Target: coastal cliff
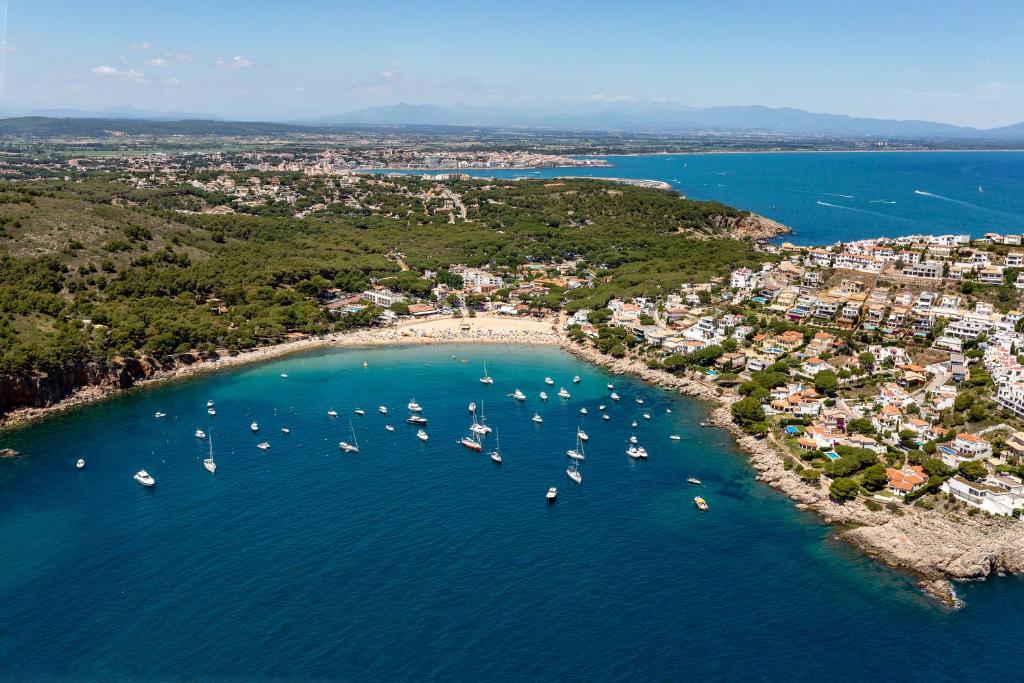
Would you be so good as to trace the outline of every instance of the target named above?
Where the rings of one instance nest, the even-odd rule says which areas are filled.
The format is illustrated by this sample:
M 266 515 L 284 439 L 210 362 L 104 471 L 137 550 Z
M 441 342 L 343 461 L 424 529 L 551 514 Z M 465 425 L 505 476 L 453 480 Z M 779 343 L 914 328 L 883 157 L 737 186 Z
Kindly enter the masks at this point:
M 649 383 L 696 398 L 717 403 L 710 413 L 710 423 L 731 433 L 757 473 L 757 479 L 786 495 L 796 503 L 798 509 L 815 512 L 823 520 L 838 527 L 836 536 L 891 567 L 909 572 L 918 577 L 921 588 L 950 606 L 960 606 L 950 580 L 982 579 L 992 574 L 1024 573 L 1024 524 L 1015 519 L 983 516 L 968 517 L 959 508 L 926 510 L 900 503 L 873 512 L 860 499 L 839 504 L 829 497 L 827 484 L 822 481 L 808 483 L 793 471 L 784 468 L 786 453 L 769 439 L 761 439 L 746 434 L 732 420 L 730 406 L 739 397 L 702 380 L 649 368 L 638 360 L 612 358 L 591 347 L 584 347 L 563 338 L 562 348 L 582 359 L 603 367 L 616 374 L 632 374 Z

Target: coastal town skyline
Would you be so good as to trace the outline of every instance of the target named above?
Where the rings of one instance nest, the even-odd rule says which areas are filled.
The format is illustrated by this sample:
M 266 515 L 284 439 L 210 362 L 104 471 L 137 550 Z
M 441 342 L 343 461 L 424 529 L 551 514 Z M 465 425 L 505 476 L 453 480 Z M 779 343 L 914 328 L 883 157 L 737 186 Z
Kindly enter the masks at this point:
M 599 108 L 639 109 L 672 105 L 696 107 L 759 105 L 864 117 L 935 121 L 981 128 L 1018 124 L 1024 111 L 1024 60 L 1013 37 L 989 30 L 994 25 L 1021 25 L 1023 9 L 1015 2 L 987 3 L 983 13 L 961 4 L 865 4 L 847 8 L 802 2 L 766 8 L 757 3 L 647 3 L 595 13 L 576 2 L 539 5 L 525 2 L 512 14 L 477 4 L 443 2 L 421 7 L 311 2 L 300 13 L 291 8 L 235 3 L 132 6 L 116 0 L 88 4 L 57 2 L 49 6 L 4 0 L 0 113 L 14 114 L 44 110 L 108 111 L 113 109 L 194 114 L 250 120 L 296 120 L 344 114 L 360 108 L 403 103 L 522 109 L 536 114 Z M 767 41 L 754 61 L 736 43 L 755 45 L 759 39 Z M 305 17 L 317 17 L 295 33 L 276 29 Z M 388 35 L 387 49 L 380 49 L 379 35 Z

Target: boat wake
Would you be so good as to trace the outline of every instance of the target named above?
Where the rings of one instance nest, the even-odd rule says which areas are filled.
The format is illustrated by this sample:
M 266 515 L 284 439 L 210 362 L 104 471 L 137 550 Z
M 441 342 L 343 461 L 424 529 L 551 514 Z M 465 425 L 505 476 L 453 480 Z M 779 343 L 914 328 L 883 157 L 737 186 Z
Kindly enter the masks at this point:
M 931 198 L 954 202 L 958 202 L 960 201 L 945 196 L 929 192 L 920 190 L 914 190 L 914 194 Z M 965 201 L 960 203 L 966 203 Z
M 880 200 L 870 200 L 869 203 L 874 204 L 883 204 L 892 205 L 897 203 L 896 201 L 888 200 L 884 200 L 878 199 Z
M 850 199 L 856 198 L 852 195 L 842 194 L 838 193 L 822 192 L 820 194 L 828 196 Z
M 851 207 L 844 206 L 818 200 L 816 203 L 818 205 L 827 207 L 847 210 L 852 211 L 860 211 L 862 210 Z
M 953 198 L 921 190 L 914 190 L 914 194 L 932 199 L 936 199 L 971 208 L 976 210 L 1004 216 L 1011 216 L 1015 219 L 1020 219 L 1017 215 L 1012 213 L 979 205 L 971 202 Z

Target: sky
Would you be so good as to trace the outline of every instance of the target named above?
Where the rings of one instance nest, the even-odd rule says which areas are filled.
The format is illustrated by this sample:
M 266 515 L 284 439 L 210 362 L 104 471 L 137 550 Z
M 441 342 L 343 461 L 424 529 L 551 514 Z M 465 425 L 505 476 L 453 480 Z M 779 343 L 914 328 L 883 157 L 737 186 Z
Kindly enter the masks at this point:
M 370 106 L 400 103 L 493 106 L 545 112 L 617 103 L 676 103 L 696 107 L 755 104 L 870 117 L 929 120 L 988 128 L 1024 121 L 1024 0 L 959 2 L 903 0 L 834 2 L 829 0 L 624 2 L 559 0 L 391 2 L 387 0 L 272 2 L 221 0 L 163 2 L 0 0 L 0 114 L 52 109 L 109 110 L 129 107 L 154 112 L 177 112 L 253 120 L 294 120 L 338 114 Z

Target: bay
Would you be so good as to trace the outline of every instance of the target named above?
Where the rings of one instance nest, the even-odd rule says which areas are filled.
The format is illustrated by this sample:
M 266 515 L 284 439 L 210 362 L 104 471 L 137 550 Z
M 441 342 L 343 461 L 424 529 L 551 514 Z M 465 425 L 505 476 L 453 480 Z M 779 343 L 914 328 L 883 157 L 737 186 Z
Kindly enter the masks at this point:
M 1024 582 L 1014 577 L 958 586 L 968 608 L 951 612 L 920 594 L 909 579 L 832 540 L 830 528 L 759 482 L 726 433 L 699 427 L 704 405 L 590 366 L 554 348 L 474 345 L 321 350 L 130 393 L 4 435 L 25 456 L 0 465 L 0 679 L 89 679 L 602 680 L 736 679 L 867 680 L 891 677 L 893 648 L 906 653 L 900 676 L 915 681 L 1006 674 L 1002 654 L 1018 652 Z M 456 445 L 469 423 L 468 401 L 475 401 L 500 435 L 504 465 Z M 580 487 L 564 474 L 577 425 L 590 432 Z M 403 418 L 412 397 L 423 405 L 431 441 L 423 445 Z M 651 459 L 637 463 L 624 455 L 632 418 Z M 197 427 L 213 433 L 218 471 L 213 477 L 201 467 L 208 446 L 192 434 Z M 351 418 L 361 453 L 341 454 L 336 443 L 347 436 Z M 152 473 L 158 484 L 148 491 L 131 480 L 140 467 Z M 711 503 L 709 513 L 697 513 L 691 500 L 698 492 Z M 618 405 L 607 399 L 610 380 L 624 399 Z M 544 502 L 548 486 L 560 489 L 556 504 Z M 524 404 L 507 397 L 516 387 L 528 394 Z M 485 361 L 495 385 L 479 384 Z M 216 400 L 217 417 L 206 416 L 206 399 Z M 559 385 L 573 393 L 568 401 L 554 397 Z M 607 403 L 611 421 L 598 418 L 600 403 Z M 704 480 L 700 490 L 685 482 L 689 475 Z

